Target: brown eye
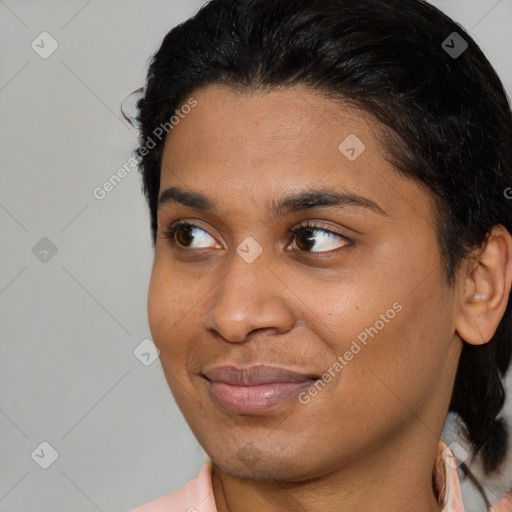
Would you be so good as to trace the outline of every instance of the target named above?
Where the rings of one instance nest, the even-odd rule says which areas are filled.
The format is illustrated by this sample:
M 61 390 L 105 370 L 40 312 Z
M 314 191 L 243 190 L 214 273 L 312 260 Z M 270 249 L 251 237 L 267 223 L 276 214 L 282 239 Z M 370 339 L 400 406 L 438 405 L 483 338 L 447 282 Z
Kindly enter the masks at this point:
M 185 226 L 181 226 L 183 227 L 178 227 L 175 231 L 175 237 L 178 242 L 179 243 L 184 246 L 188 247 L 189 243 L 190 243 L 194 240 L 193 229 L 193 228 Z
M 315 243 L 315 239 L 313 235 L 314 230 L 307 228 L 309 229 L 303 229 L 297 237 L 296 240 L 296 245 L 302 250 L 308 251 L 312 249 Z
M 302 251 L 316 253 L 331 252 L 351 243 L 349 239 L 343 235 L 327 229 L 310 225 L 301 226 L 291 232 L 295 235 L 294 241 L 297 248 Z M 312 250 L 313 248 L 318 250 Z
M 197 249 L 213 247 L 214 248 L 221 248 L 222 246 L 210 235 L 201 227 L 191 223 L 179 223 L 171 226 L 164 234 L 164 238 L 168 239 L 172 244 L 176 244 L 183 248 Z M 208 244 L 209 240 L 214 242 Z

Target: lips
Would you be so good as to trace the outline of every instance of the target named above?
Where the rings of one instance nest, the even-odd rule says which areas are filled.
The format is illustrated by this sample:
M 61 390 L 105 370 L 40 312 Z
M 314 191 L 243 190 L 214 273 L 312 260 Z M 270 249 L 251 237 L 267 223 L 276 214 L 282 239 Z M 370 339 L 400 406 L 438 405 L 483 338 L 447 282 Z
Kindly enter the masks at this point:
M 262 364 L 248 367 L 221 366 L 205 370 L 202 375 L 207 379 L 208 390 L 213 401 L 223 409 L 242 414 L 257 414 L 272 408 L 289 400 L 311 385 L 319 378 L 315 375 L 296 372 L 286 368 Z

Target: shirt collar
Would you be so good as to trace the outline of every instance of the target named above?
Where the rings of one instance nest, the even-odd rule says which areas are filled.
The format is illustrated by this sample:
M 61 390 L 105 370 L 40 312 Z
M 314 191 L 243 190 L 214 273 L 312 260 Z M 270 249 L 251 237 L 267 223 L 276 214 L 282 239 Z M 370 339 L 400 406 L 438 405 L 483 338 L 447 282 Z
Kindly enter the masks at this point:
M 433 480 L 434 488 L 437 494 L 438 501 L 441 508 L 441 512 L 465 512 L 457 469 L 458 463 L 449 446 L 443 441 L 439 439 L 433 474 Z

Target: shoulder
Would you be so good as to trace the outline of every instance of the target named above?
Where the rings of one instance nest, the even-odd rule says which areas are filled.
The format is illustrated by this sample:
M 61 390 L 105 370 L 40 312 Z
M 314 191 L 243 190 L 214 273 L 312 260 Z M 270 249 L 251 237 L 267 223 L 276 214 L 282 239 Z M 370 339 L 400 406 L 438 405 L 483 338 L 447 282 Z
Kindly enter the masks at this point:
M 212 464 L 209 459 L 203 466 L 196 478 L 195 478 L 179 489 L 155 499 L 132 510 L 131 512 L 173 512 L 177 510 L 185 512 L 216 512 L 211 476 L 212 468 Z

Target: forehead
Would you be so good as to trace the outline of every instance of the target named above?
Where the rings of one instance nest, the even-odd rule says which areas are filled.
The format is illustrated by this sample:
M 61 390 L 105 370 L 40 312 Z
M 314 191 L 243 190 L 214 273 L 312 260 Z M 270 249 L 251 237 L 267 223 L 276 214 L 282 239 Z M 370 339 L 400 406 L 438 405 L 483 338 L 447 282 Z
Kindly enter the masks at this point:
M 193 92 L 192 96 L 197 102 L 197 106 L 184 116 L 167 137 L 162 160 L 160 191 L 176 185 L 189 189 L 195 189 L 222 201 L 229 195 L 229 201 L 252 199 L 257 205 L 291 191 L 319 186 L 366 196 L 378 204 L 387 204 L 393 210 L 408 209 L 421 210 L 420 215 L 430 217 L 430 193 L 420 184 L 397 173 L 389 162 L 385 147 L 381 141 L 382 125 L 369 114 L 330 99 L 305 87 L 280 88 L 267 92 L 239 92 L 225 86 L 211 85 Z
M 225 152 L 243 156 L 249 152 L 265 154 L 274 159 L 279 151 L 287 151 L 287 159 L 309 152 L 316 156 L 320 153 L 334 158 L 339 156 L 338 144 L 351 134 L 366 142 L 366 146 L 384 153 L 385 149 L 378 141 L 377 132 L 383 128 L 371 115 L 339 102 L 335 102 L 320 93 L 303 86 L 297 86 L 262 92 L 239 92 L 224 85 L 211 85 L 195 91 L 193 95 L 198 105 L 170 131 L 165 149 L 171 151 L 179 147 L 181 155 L 187 150 L 194 149 L 194 158 L 199 159 L 205 155 L 211 160 L 215 153 L 225 158 Z

